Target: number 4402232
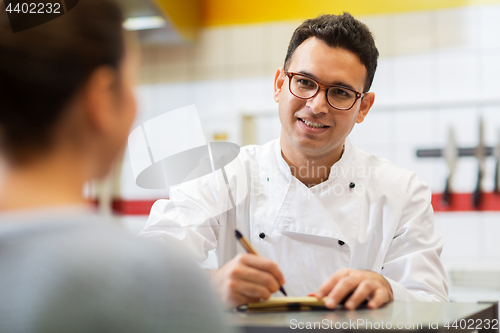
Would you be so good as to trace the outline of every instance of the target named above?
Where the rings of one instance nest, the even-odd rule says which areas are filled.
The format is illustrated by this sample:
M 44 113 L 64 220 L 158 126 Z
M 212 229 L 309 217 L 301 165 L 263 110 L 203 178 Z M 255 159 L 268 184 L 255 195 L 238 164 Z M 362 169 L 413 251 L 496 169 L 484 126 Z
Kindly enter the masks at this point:
M 33 14 L 60 14 L 61 4 L 59 3 L 21 3 L 23 4 L 17 3 L 13 9 L 10 2 L 5 11 L 9 13 L 16 12 L 14 13 Z
M 497 319 L 458 319 L 452 322 L 448 321 L 444 324 L 444 328 L 451 329 L 472 329 L 474 330 L 479 329 L 498 329 L 499 325 L 499 320 Z

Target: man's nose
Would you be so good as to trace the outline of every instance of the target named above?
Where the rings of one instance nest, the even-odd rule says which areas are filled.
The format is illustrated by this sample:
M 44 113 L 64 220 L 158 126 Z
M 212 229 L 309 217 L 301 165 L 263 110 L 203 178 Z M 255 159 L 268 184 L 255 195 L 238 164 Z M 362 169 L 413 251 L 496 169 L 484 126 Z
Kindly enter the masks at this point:
M 320 89 L 317 94 L 313 97 L 307 100 L 307 104 L 315 114 L 322 113 L 328 113 L 329 111 L 330 106 L 327 100 L 326 94 L 324 88 L 320 88 Z

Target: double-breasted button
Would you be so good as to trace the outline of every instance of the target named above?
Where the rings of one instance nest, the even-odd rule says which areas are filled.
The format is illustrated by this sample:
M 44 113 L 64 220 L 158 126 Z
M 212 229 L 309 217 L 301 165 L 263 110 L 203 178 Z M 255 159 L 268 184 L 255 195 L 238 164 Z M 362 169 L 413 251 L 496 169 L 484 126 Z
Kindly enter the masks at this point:
M 339 245 L 343 246 L 345 243 L 344 241 L 340 240 L 338 242 Z
M 259 235 L 260 238 L 263 239 L 266 237 L 265 233 L 264 232 L 260 232 Z

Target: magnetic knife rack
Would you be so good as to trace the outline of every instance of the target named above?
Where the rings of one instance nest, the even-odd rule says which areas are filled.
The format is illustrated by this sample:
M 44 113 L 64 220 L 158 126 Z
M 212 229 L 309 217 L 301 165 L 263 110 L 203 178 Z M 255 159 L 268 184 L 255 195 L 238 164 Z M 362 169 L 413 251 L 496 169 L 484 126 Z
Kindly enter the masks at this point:
M 418 149 L 416 152 L 417 157 L 422 158 L 436 158 L 443 157 L 443 149 Z M 476 157 L 475 153 L 477 148 L 458 148 L 458 157 Z M 494 151 L 497 147 L 484 147 L 484 154 L 486 157 L 491 156 L 495 156 Z
M 433 205 L 435 209 L 447 211 L 460 210 L 491 210 L 500 211 L 500 139 L 496 147 L 485 146 L 484 133 L 484 122 L 481 117 L 479 124 L 479 142 L 477 146 L 470 148 L 459 148 L 457 145 L 453 128 L 450 128 L 449 133 L 448 142 L 445 148 L 441 149 L 419 149 L 415 152 L 418 158 L 445 158 L 449 171 L 449 175 L 446 180 L 445 189 L 442 194 L 433 194 Z M 478 171 L 476 188 L 472 194 L 462 193 L 452 193 L 452 181 L 458 161 L 459 157 L 475 157 L 478 161 Z M 484 193 L 482 190 L 482 182 L 485 172 L 486 157 L 492 156 L 496 158 L 494 189 L 494 193 Z

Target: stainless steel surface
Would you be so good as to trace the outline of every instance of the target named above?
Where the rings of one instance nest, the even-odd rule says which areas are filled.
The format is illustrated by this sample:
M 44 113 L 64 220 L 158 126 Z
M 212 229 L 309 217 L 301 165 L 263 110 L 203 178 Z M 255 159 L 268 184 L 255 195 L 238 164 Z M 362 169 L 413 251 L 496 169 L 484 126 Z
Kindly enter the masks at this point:
M 374 310 L 368 309 L 362 309 L 354 311 L 350 311 L 340 308 L 330 311 L 287 312 L 271 313 L 237 313 L 231 314 L 232 325 L 240 327 L 249 332 L 257 331 L 262 332 L 278 332 L 292 330 L 295 323 L 319 323 L 325 324 L 345 323 L 349 324 L 348 330 L 372 330 L 385 331 L 379 325 L 385 325 L 387 330 L 389 324 L 394 330 L 398 325 L 403 325 L 402 331 L 415 331 L 419 329 L 428 329 L 438 333 L 439 329 L 450 331 L 443 326 L 447 323 L 451 326 L 455 320 L 474 320 L 475 325 L 480 322 L 476 320 L 494 319 L 498 320 L 498 305 L 494 303 L 435 303 L 413 302 L 394 302 L 382 308 Z M 355 328 L 352 323 L 356 323 Z

